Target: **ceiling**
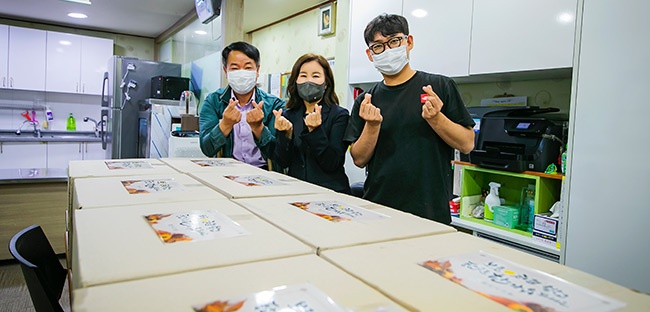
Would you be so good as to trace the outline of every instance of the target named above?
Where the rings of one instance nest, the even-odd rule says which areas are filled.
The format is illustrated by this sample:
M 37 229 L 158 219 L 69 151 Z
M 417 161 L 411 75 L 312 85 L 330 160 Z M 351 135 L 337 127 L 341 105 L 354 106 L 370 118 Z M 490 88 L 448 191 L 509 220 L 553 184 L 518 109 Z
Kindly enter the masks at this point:
M 194 12 L 194 0 L 90 0 L 92 5 L 74 3 L 61 0 L 0 0 L 0 17 L 78 28 L 154 38 L 161 34 L 189 13 Z M 247 32 L 264 26 L 323 2 L 323 0 L 244 0 L 244 12 L 243 29 Z M 85 19 L 76 19 L 66 16 L 71 12 L 85 13 L 89 17 Z

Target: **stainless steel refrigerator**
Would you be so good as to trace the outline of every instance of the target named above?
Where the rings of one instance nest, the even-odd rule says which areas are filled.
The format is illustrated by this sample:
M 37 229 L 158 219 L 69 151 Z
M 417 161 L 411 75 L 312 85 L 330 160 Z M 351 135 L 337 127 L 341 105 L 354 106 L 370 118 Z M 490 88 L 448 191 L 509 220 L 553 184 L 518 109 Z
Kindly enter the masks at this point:
M 175 64 L 140 60 L 136 58 L 114 56 L 109 60 L 108 71 L 104 75 L 101 105 L 101 119 L 99 123 L 102 146 L 106 153 L 107 158 L 112 159 L 137 158 L 149 158 L 149 144 L 151 133 L 151 109 L 147 102 L 151 95 L 151 77 L 166 76 L 181 77 L 181 64 Z

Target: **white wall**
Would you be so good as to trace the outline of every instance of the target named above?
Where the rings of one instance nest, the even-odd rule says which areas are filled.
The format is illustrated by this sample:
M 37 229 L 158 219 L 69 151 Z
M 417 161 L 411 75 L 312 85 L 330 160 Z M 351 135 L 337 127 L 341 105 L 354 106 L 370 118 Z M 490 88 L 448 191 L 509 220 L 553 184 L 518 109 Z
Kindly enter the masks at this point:
M 649 200 L 644 197 L 650 189 L 650 166 L 647 161 L 650 150 L 648 135 L 648 118 L 650 114 L 650 106 L 647 102 L 647 91 L 650 84 L 650 61 L 650 37 L 646 34 L 650 24 L 647 14 L 650 10 L 650 3 L 646 1 L 625 0 L 617 1 L 581 1 L 580 7 L 584 6 L 580 32 L 574 69 L 574 99 L 571 118 L 572 122 L 567 181 L 569 187 L 567 197 L 569 206 L 565 250 L 565 264 L 601 277 L 627 287 L 650 293 L 650 256 L 648 223 L 650 219 Z
M 315 9 L 266 28 L 251 33 L 252 42 L 261 52 L 261 72 L 268 73 L 278 73 L 290 71 L 296 60 L 305 53 L 313 53 L 320 54 L 329 59 L 334 57 L 335 63 L 333 69 L 335 81 L 335 89 L 341 106 L 351 108 L 351 92 L 348 83 L 348 62 L 349 44 L 350 4 L 349 0 L 339 0 L 336 4 L 336 14 L 335 35 L 323 37 L 318 36 L 319 10 Z M 350 155 L 346 153 L 345 169 L 351 183 L 365 180 L 364 170 L 355 166 L 352 162 Z
M 322 37 L 318 36 L 318 9 L 314 9 L 279 23 L 251 33 L 251 43 L 259 49 L 261 56 L 260 63 L 262 72 L 270 73 L 289 72 L 296 60 L 302 55 L 306 53 L 313 53 L 322 55 L 326 58 L 333 58 L 335 54 L 336 36 Z
M 94 125 L 90 122 L 83 123 L 83 117 L 89 117 L 99 121 L 100 117 L 100 105 L 101 97 L 96 95 L 84 95 L 15 90 L 4 90 L 0 92 L 0 104 L 14 105 L 22 107 L 30 107 L 34 104 L 47 105 L 51 108 L 54 117 L 54 121 L 48 125 L 48 130 L 66 130 L 66 120 L 71 112 L 75 118 L 77 131 L 94 131 Z M 25 112 L 25 109 L 7 109 L 5 105 L 1 106 L 6 108 L 0 109 L 0 130 L 16 131 L 25 119 L 21 114 Z M 43 122 L 46 118 L 43 110 L 35 110 L 41 129 Z M 26 125 L 23 128 L 24 131 L 32 131 L 33 127 Z

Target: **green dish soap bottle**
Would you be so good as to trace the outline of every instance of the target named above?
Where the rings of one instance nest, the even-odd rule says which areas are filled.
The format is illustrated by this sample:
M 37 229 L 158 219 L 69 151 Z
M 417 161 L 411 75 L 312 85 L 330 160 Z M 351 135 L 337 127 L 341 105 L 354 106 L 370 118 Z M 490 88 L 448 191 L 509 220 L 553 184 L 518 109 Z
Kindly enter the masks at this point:
M 70 113 L 68 118 L 67 121 L 66 126 L 66 130 L 71 131 L 76 131 L 76 122 L 75 118 L 74 118 L 72 113 Z

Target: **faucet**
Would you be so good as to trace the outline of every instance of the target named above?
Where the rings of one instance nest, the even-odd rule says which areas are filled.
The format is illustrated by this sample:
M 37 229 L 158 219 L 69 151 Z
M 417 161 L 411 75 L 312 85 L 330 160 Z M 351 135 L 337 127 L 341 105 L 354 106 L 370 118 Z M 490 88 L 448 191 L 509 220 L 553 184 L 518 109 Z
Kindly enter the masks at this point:
M 84 117 L 83 120 L 84 122 L 88 122 L 89 121 L 93 122 L 94 126 L 94 130 L 96 138 L 97 137 L 99 137 L 99 129 L 100 125 L 105 121 L 101 121 L 99 124 L 95 119 L 88 117 Z
M 39 124 L 38 121 L 29 120 L 25 120 L 21 125 L 17 131 L 16 132 L 15 131 L 16 135 L 21 135 L 21 131 L 23 127 L 26 123 L 30 123 L 33 127 L 33 133 L 34 137 L 40 138 L 41 136 L 41 131 L 38 127 Z

